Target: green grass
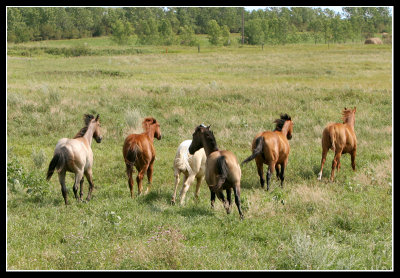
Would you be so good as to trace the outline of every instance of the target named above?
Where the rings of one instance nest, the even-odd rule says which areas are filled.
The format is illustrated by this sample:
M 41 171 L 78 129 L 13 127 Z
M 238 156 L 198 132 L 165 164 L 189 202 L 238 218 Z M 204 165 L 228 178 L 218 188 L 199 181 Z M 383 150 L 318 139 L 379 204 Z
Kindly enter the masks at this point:
M 393 269 L 392 260 L 392 51 L 391 45 L 314 45 L 310 44 L 277 46 L 211 47 L 204 43 L 199 54 L 196 47 L 170 46 L 166 55 L 164 47 L 142 46 L 116 46 L 107 38 L 41 42 L 8 46 L 7 69 L 7 150 L 8 154 L 7 219 L 7 269 L 267 269 Z M 249 156 L 251 140 L 258 131 L 274 129 L 273 121 L 282 113 L 288 113 L 294 121 L 294 130 L 284 189 L 274 176 L 270 192 L 261 189 L 254 162 L 242 166 L 241 198 L 245 219 L 241 222 L 235 205 L 228 216 L 218 199 L 214 210 L 210 209 L 209 190 L 204 182 L 201 188 L 199 201 L 194 200 L 194 185 L 189 189 L 185 206 L 170 205 L 174 182 L 172 166 L 176 149 L 183 140 L 190 139 L 194 128 L 201 123 L 211 124 L 219 147 L 233 151 L 240 161 Z M 93 142 L 94 162 L 93 175 L 95 187 L 93 199 L 88 203 L 72 202 L 73 175 L 69 174 L 66 180 L 72 205 L 65 207 L 56 175 L 46 184 L 44 177 L 56 143 L 61 137 L 72 137 L 83 126 L 83 113 L 99 113 L 104 137 L 101 144 Z M 161 124 L 163 139 L 155 142 L 157 156 L 154 167 L 153 188 L 149 194 L 131 200 L 122 155 L 123 138 L 135 129 L 134 117 L 154 116 Z M 357 172 L 352 171 L 348 154 L 342 157 L 342 167 L 333 184 L 328 181 L 333 154 L 329 151 L 322 182 L 317 181 L 321 156 L 320 140 L 323 128 L 327 123 L 340 121 L 342 108 L 357 106 L 355 129 L 358 139 Z M 43 48 L 76 47 L 85 43 L 90 55 L 71 57 L 46 53 Z M 17 51 L 33 47 L 43 50 L 23 56 Z M 128 50 L 137 48 L 143 51 L 137 54 Z M 85 180 L 84 195 L 89 188 Z

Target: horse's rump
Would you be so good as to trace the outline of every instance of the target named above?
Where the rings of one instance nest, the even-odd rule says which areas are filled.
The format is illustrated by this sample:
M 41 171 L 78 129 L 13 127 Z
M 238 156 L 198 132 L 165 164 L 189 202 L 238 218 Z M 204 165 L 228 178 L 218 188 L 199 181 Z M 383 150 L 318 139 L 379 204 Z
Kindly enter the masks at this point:
M 54 155 L 49 165 L 48 172 L 47 170 L 47 175 L 46 179 L 49 180 L 53 174 L 56 169 L 58 172 L 66 165 L 68 157 L 68 149 L 64 146 L 57 150 L 56 150 Z
M 213 187 L 213 191 L 219 191 L 222 186 L 225 182 L 228 176 L 229 171 L 228 166 L 226 162 L 226 157 L 222 155 L 216 159 L 216 169 L 217 179 L 218 179 L 217 184 Z

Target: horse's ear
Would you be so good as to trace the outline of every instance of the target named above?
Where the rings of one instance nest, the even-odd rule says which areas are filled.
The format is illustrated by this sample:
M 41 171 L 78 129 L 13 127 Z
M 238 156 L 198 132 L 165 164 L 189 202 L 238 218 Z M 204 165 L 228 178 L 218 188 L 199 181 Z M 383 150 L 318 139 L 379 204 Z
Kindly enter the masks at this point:
M 210 129 L 211 125 L 210 125 L 206 127 L 208 128 L 206 129 Z
M 95 119 L 95 121 L 98 121 L 99 119 L 99 115 L 98 113 Z
M 356 107 L 354 107 L 353 111 L 356 112 Z
M 346 106 L 345 108 L 344 106 L 344 110 L 347 110 Z

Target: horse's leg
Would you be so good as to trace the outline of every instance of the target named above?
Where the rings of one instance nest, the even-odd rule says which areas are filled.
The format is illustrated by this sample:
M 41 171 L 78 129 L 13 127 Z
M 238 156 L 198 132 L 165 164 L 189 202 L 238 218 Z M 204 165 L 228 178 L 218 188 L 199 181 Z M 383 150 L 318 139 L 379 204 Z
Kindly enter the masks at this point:
M 257 159 L 256 157 L 256 162 L 257 170 L 260 180 L 261 187 L 264 188 L 265 182 L 265 181 L 263 177 L 263 161 L 261 159 Z
M 195 197 L 197 201 L 199 197 L 199 192 L 201 184 L 204 178 L 204 176 L 196 178 L 197 181 L 196 186 Z
M 82 201 L 83 193 L 83 188 L 84 178 L 83 176 L 80 182 L 80 191 L 79 200 Z
M 185 180 L 180 193 L 180 204 L 183 205 L 186 194 L 189 188 L 195 177 L 195 174 L 193 173 L 191 173 Z
M 356 149 L 355 149 L 350 153 L 351 155 L 351 163 L 353 171 L 357 170 L 355 168 L 356 166 L 355 161 L 356 153 Z
M 271 162 L 268 167 L 267 176 L 266 174 L 267 182 L 267 191 L 269 191 L 271 177 L 274 171 L 275 167 L 275 163 Z
M 147 169 L 148 186 L 147 187 L 145 193 L 146 194 L 150 192 L 152 186 L 152 182 L 153 168 L 154 158 L 150 163 Z
M 282 164 L 281 165 L 280 177 L 281 183 L 281 188 L 283 188 L 284 177 L 284 173 L 287 163 L 287 161 Z
M 62 171 L 58 173 L 59 181 L 61 185 L 61 190 L 65 203 L 65 205 L 68 205 L 67 190 L 65 183 L 65 178 L 66 172 L 67 171 L 63 170 Z
M 171 202 L 173 204 L 175 204 L 177 188 L 179 184 L 180 180 L 180 171 L 178 169 L 174 169 L 175 185 L 175 186 Z
M 235 196 L 235 203 L 238 209 L 239 214 L 241 219 L 245 218 L 244 217 L 244 216 L 241 209 L 240 192 L 240 183 L 238 183 L 233 187 L 233 191 Z
M 142 179 L 143 181 L 144 176 L 147 171 L 148 165 L 144 165 L 142 169 L 139 172 L 136 178 L 136 179 L 138 186 L 138 195 L 141 195 L 143 190 Z
M 281 175 L 280 174 L 279 164 L 276 164 L 275 166 L 276 176 L 279 181 Z
M 322 176 L 323 169 L 326 159 L 327 154 L 329 149 L 327 148 L 323 148 L 322 153 L 321 163 L 321 167 L 320 171 L 318 175 L 318 180 L 321 180 Z
M 216 196 L 215 192 L 210 189 L 211 196 L 210 201 L 211 199 L 211 208 L 214 209 L 215 198 Z
M 225 209 L 226 209 L 226 210 L 228 214 L 229 206 L 228 202 L 229 201 L 225 200 L 225 195 L 224 197 L 223 191 L 219 191 L 217 192 L 216 193 L 216 194 L 219 200 L 221 200 L 223 204 Z
M 91 200 L 92 196 L 92 192 L 94 188 L 94 185 L 92 177 L 92 169 L 90 168 L 86 170 L 85 173 L 86 178 L 89 184 L 89 190 L 86 200 L 89 201 Z
M 133 171 L 133 166 L 131 165 L 126 164 L 126 171 L 128 178 L 128 185 L 130 190 L 131 198 L 134 198 L 133 189 L 133 184 L 134 182 L 132 177 Z
M 78 192 L 78 184 L 80 184 L 82 182 L 83 174 L 81 171 L 79 171 L 75 173 L 75 179 L 74 183 L 73 188 L 74 195 L 76 200 L 78 201 L 79 199 L 77 192 Z
M 335 154 L 334 158 L 332 162 L 332 168 L 331 175 L 330 179 L 332 183 L 334 180 L 334 174 L 335 168 L 336 168 L 338 163 L 340 160 L 342 152 L 342 150 L 337 150 Z
M 227 199 L 229 207 L 228 206 L 227 213 L 230 214 L 231 212 L 232 205 L 231 194 L 232 190 L 231 188 L 227 188 L 226 191 L 227 195 Z

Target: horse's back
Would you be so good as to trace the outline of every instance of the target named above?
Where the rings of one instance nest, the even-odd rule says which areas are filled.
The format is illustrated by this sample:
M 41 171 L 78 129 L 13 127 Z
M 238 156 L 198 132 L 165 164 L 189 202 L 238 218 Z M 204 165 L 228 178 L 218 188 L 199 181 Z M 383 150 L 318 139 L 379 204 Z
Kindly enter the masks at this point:
M 215 185 L 218 179 L 216 178 L 217 172 L 217 161 L 220 156 L 224 156 L 227 165 L 229 170 L 228 177 L 227 179 L 229 183 L 234 184 L 240 182 L 241 176 L 241 171 L 240 166 L 236 157 L 231 151 L 225 150 L 220 151 L 216 151 L 212 153 L 207 157 L 206 164 L 206 180 L 209 185 Z
M 82 141 L 76 139 L 62 138 L 57 142 L 56 147 L 54 153 L 62 152 L 67 156 L 66 170 L 74 172 L 76 168 L 77 169 L 83 169 L 81 168 L 87 169 L 92 163 L 93 158 L 93 154 L 90 149 L 89 151 L 86 147 Z
M 346 153 L 352 151 L 356 147 L 357 141 L 354 131 L 349 128 L 346 124 L 340 123 L 331 123 L 327 125 L 323 131 L 322 142 L 323 147 L 329 148 L 337 150 L 344 150 L 341 152 Z
M 267 132 L 263 132 L 260 136 L 264 137 L 264 145 L 263 149 L 264 159 L 267 164 L 272 161 L 278 161 L 280 156 L 281 149 L 283 144 L 283 141 L 276 132 L 270 131 L 265 131 Z M 285 144 L 284 148 L 287 148 L 286 144 Z

